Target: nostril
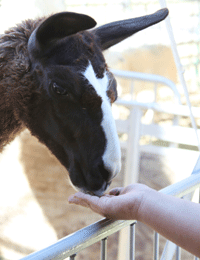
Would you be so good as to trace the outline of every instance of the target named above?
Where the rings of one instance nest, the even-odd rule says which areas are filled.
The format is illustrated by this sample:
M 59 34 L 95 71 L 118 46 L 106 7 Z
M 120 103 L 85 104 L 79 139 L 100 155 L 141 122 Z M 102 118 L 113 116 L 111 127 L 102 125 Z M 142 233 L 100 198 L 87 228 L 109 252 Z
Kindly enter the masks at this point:
M 109 181 L 111 178 L 111 174 L 105 167 L 103 163 L 103 162 L 98 165 L 99 172 L 100 170 L 101 176 L 102 176 L 104 180 Z

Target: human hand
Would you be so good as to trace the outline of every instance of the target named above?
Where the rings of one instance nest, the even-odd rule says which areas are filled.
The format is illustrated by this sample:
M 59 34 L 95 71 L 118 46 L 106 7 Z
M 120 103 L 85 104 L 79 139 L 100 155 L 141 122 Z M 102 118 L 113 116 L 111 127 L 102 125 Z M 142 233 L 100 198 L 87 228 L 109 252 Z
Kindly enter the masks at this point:
M 69 197 L 69 203 L 73 203 L 79 205 L 87 207 L 107 218 L 113 219 L 130 220 L 138 220 L 147 225 L 163 236 L 167 239 L 187 250 L 196 256 L 200 257 L 200 223 L 199 219 L 200 213 L 200 208 L 198 203 L 195 203 L 164 194 L 150 188 L 145 185 L 136 183 L 123 188 L 114 188 L 109 193 L 99 197 L 79 192 Z
M 95 212 L 105 217 L 113 219 L 120 219 L 127 220 L 134 219 L 139 220 L 138 210 L 143 200 L 145 194 L 151 189 L 145 185 L 136 183 L 128 186 L 124 188 L 121 187 L 112 189 L 109 193 L 99 197 L 92 195 L 86 194 L 79 192 L 69 197 L 68 201 L 71 203 L 83 206 L 88 207 Z

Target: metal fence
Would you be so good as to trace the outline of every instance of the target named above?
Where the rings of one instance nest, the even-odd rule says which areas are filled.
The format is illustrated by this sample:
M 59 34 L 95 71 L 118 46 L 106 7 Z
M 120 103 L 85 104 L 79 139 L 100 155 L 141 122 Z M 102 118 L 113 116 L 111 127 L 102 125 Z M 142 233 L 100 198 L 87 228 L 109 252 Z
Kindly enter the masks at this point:
M 76 259 L 76 255 L 81 251 L 86 248 L 99 241 L 101 241 L 101 250 L 100 254 L 101 260 L 106 260 L 107 258 L 107 244 L 107 240 L 110 235 L 120 230 L 125 227 L 130 226 L 130 249 L 129 260 L 135 260 L 135 228 L 136 220 L 125 221 L 121 220 L 116 221 L 107 219 L 103 219 L 76 232 L 60 240 L 56 243 L 42 250 L 25 257 L 23 260 L 65 260 L 68 256 L 70 260 Z M 163 193 L 181 198 L 184 198 L 185 195 L 190 194 L 200 187 L 200 156 L 191 176 L 179 182 L 169 186 L 161 190 L 159 190 Z M 154 250 L 152 259 L 157 260 L 159 259 L 159 234 L 155 233 L 154 238 Z M 177 247 L 176 254 L 176 260 L 180 259 L 181 255 L 179 246 Z M 197 260 L 199 258 L 193 257 Z

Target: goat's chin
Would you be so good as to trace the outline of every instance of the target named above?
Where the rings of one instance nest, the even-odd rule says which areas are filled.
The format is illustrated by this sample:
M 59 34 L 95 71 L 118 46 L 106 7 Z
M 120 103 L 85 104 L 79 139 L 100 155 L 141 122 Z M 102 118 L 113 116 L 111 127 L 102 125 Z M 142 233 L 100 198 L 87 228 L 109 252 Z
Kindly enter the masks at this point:
M 96 196 L 100 197 L 104 195 L 104 193 L 110 185 L 111 183 L 112 182 L 107 183 L 105 182 L 102 187 L 103 188 L 98 189 L 100 190 L 94 191 L 89 191 L 83 188 L 78 187 L 73 184 L 70 178 L 69 177 L 69 181 L 72 187 L 78 192 L 80 192 L 94 196 Z
M 100 197 L 104 195 L 105 190 L 104 189 L 100 190 L 102 189 L 95 191 L 87 191 L 83 189 L 80 189 L 78 190 L 86 194 L 88 194 L 94 196 Z

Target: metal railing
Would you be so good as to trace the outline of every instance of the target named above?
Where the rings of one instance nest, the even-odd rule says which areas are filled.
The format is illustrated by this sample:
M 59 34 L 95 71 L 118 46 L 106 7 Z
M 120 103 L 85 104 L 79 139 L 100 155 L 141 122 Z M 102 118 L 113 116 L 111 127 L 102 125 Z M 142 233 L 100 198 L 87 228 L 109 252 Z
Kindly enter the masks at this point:
M 76 259 L 76 256 L 79 252 L 97 242 L 101 241 L 101 260 L 107 260 L 107 238 L 112 234 L 120 230 L 125 227 L 130 226 L 130 251 L 129 260 L 135 260 L 135 228 L 136 220 L 130 220 L 126 221 L 120 220 L 117 221 L 106 219 L 105 218 L 78 231 L 60 240 L 54 244 L 46 248 L 31 254 L 23 258 L 23 260 L 59 260 L 66 259 L 68 256 L 70 260 Z M 191 176 L 179 182 L 169 186 L 159 191 L 165 194 L 183 198 L 184 196 L 193 192 L 200 187 L 200 156 L 197 163 Z M 153 260 L 159 260 L 159 235 L 155 232 L 154 241 L 154 245 Z M 180 251 L 177 246 L 176 255 L 176 260 L 180 259 Z M 196 260 L 199 258 L 195 257 Z
M 121 70 L 111 69 L 111 71 L 116 77 L 128 79 L 132 81 L 142 81 L 151 82 L 155 84 L 154 88 L 155 87 L 156 87 L 156 84 L 160 84 L 159 83 L 167 86 L 172 90 L 174 94 L 174 98 L 177 104 L 181 104 L 181 97 L 179 91 L 178 91 L 176 86 L 175 83 L 165 77 L 158 75 L 145 73 L 130 71 Z M 158 93 L 155 93 L 155 97 L 156 95 Z M 155 89 L 155 90 L 156 91 L 158 89 Z

